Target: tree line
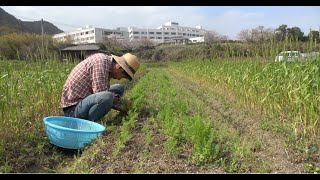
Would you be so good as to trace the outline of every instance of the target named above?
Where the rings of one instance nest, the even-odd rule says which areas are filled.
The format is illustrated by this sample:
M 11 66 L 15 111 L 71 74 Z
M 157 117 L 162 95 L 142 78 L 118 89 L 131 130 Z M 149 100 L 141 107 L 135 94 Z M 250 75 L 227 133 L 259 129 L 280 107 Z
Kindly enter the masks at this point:
M 259 26 L 255 28 L 241 30 L 237 35 L 238 39 L 244 42 L 253 42 L 251 43 L 266 41 L 271 41 L 272 37 L 274 41 L 285 41 L 286 38 L 293 39 L 297 41 L 305 42 L 309 41 L 313 41 L 317 43 L 320 41 L 319 36 L 320 31 L 311 30 L 310 28 L 310 32 L 305 35 L 305 33 L 298 27 L 291 27 L 291 28 L 284 24 L 283 24 L 278 27 L 278 28 L 274 29 L 270 28 L 266 28 L 263 26 Z
M 313 45 L 318 45 L 320 41 L 319 36 L 319 31 L 310 31 L 306 36 L 299 27 L 293 27 L 291 28 L 284 24 L 275 29 L 267 28 L 263 26 L 259 26 L 255 28 L 241 30 L 238 34 L 238 40 L 228 40 L 228 37 L 214 31 L 207 32 L 204 36 L 204 45 L 201 54 L 206 54 L 210 55 L 212 50 L 217 51 L 221 54 L 225 54 L 226 50 L 230 49 L 229 45 L 219 45 L 219 43 L 233 43 L 233 49 L 239 49 L 235 52 L 243 53 L 248 55 L 252 54 L 252 48 L 256 49 L 264 44 L 262 48 L 269 43 L 279 42 L 280 43 L 288 40 L 297 44 L 295 48 L 298 50 L 305 51 L 311 49 L 308 47 L 317 48 Z M 40 35 L 32 33 L 18 32 L 13 32 L 0 35 L 0 59 L 36 60 L 42 59 L 60 59 L 60 51 L 62 48 L 72 44 L 72 40 L 70 39 L 64 42 L 59 42 L 53 39 L 51 35 L 45 34 L 43 37 Z M 137 39 L 130 41 L 126 39 L 120 40 L 115 37 L 108 37 L 102 44 L 108 51 L 119 55 L 129 51 L 134 52 L 138 52 L 152 49 L 162 44 L 157 44 L 148 39 Z

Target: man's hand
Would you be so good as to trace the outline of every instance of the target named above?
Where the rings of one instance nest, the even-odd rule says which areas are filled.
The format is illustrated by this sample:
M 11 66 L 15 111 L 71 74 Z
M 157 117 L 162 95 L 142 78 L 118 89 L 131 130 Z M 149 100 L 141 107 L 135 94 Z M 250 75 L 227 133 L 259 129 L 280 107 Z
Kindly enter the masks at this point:
M 113 99 L 113 105 L 115 106 L 119 106 L 121 102 L 121 96 L 120 95 L 113 92 L 112 91 Z
M 122 97 L 118 94 L 114 92 L 112 92 L 113 97 L 120 98 Z
M 121 106 L 121 96 L 115 93 L 113 93 L 113 104 L 112 108 L 121 112 L 127 114 L 128 110 L 125 108 Z
M 122 113 L 127 114 L 128 114 L 128 110 L 121 106 L 113 106 L 112 108 Z

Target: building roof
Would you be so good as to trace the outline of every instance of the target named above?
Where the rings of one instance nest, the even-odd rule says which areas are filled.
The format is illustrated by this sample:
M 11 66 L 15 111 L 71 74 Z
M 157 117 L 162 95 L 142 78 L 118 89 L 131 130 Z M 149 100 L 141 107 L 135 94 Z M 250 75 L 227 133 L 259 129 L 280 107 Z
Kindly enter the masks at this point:
M 74 46 L 64 48 L 64 49 L 61 50 L 63 51 L 73 51 L 88 50 L 99 50 L 101 49 L 99 45 L 95 44 L 82 44 Z

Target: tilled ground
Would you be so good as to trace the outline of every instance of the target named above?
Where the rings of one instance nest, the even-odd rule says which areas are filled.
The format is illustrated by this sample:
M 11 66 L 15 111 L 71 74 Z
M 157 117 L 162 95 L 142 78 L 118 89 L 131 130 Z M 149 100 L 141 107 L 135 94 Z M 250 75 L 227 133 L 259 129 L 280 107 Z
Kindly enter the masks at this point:
M 151 143 L 147 146 L 146 145 L 145 133 L 142 131 L 142 127 L 146 125 L 146 121 L 140 119 L 132 131 L 133 137 L 126 143 L 124 148 L 120 152 L 116 158 L 112 158 L 113 149 L 109 147 L 115 147 L 116 136 L 105 140 L 109 142 L 105 144 L 105 149 L 96 156 L 96 162 L 94 162 L 94 169 L 93 173 L 221 173 L 225 172 L 220 168 L 220 169 L 213 165 L 206 167 L 198 166 L 189 162 L 188 158 L 189 156 L 188 147 L 185 147 L 185 152 L 181 153 L 178 157 L 173 157 L 167 154 L 164 147 L 164 142 L 167 138 L 158 130 L 160 129 L 154 127 L 150 129 L 152 137 Z
M 99 145 L 95 144 L 84 152 L 86 154 L 81 161 L 86 164 L 84 170 L 78 167 L 74 168 L 73 172 L 82 172 L 87 171 L 90 173 L 226 173 L 223 168 L 214 163 L 209 163 L 205 165 L 199 165 L 195 164 L 190 160 L 192 147 L 184 146 L 182 152 L 177 156 L 172 156 L 166 152 L 164 144 L 166 137 L 162 131 L 161 127 L 157 124 L 157 120 L 151 121 L 147 115 L 141 115 L 135 123 L 135 125 L 131 131 L 132 136 L 116 157 L 113 156 L 119 133 L 121 122 L 116 122 L 114 133 L 108 132 L 101 137 L 103 144 Z M 304 158 L 294 153 L 286 144 L 285 140 L 280 135 L 268 130 L 261 129 L 259 124 L 262 117 L 252 115 L 252 113 L 246 113 L 245 111 L 235 107 L 232 102 L 232 98 L 228 101 L 216 96 L 211 96 L 202 92 L 209 91 L 215 91 L 209 85 L 197 82 L 171 69 L 170 73 L 175 77 L 170 80 L 178 79 L 175 83 L 179 83 L 183 88 L 196 96 L 208 105 L 207 116 L 211 119 L 217 121 L 217 125 L 221 124 L 237 130 L 242 138 L 247 141 L 261 141 L 261 145 L 253 150 L 255 158 L 252 161 L 252 166 L 248 166 L 246 172 L 251 173 L 263 172 L 272 173 L 303 173 L 306 162 Z M 146 135 L 142 128 L 147 125 L 152 138 L 151 144 L 147 144 Z M 71 166 L 73 162 L 71 159 L 69 163 L 62 166 L 55 172 L 66 172 L 67 166 Z M 67 155 L 70 157 L 75 155 Z
M 261 166 L 250 167 L 250 171 L 254 173 L 261 168 L 265 168 L 267 173 L 304 173 L 305 159 L 288 148 L 284 139 L 279 135 L 270 131 L 261 129 L 259 124 L 262 116 L 253 115 L 256 113 L 245 113 L 246 110 L 239 110 L 239 108 L 232 107 L 232 99 L 228 102 L 215 97 L 211 98 L 205 95 L 204 91 L 208 90 L 215 91 L 209 86 L 202 83 L 201 85 L 195 81 L 187 78 L 177 72 L 171 71 L 178 80 L 183 84 L 185 88 L 191 91 L 205 102 L 211 107 L 208 115 L 212 117 L 215 121 L 226 122 L 239 131 L 241 136 L 245 139 L 254 141 L 254 138 L 262 142 L 261 146 L 254 151 L 256 159 L 254 164 L 256 165 L 260 164 Z

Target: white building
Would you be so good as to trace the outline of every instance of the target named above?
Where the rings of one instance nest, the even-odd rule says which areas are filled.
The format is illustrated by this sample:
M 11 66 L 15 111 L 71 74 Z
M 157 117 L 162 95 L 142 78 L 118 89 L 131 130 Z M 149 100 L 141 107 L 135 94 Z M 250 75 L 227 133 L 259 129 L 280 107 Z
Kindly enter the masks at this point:
M 146 38 L 154 41 L 158 43 L 163 43 L 172 41 L 171 38 L 179 37 L 188 38 L 190 42 L 195 43 L 204 41 L 204 34 L 208 31 L 203 29 L 202 30 L 202 26 L 190 27 L 181 26 L 176 22 L 168 22 L 155 29 L 148 29 L 150 28 L 145 29 L 134 27 L 119 27 L 114 30 L 100 28 L 96 28 L 88 25 L 84 28 L 79 28 L 75 31 L 70 32 L 66 32 L 54 35 L 53 38 L 59 41 L 65 41 L 69 39 L 75 44 L 99 43 L 103 43 L 107 38 L 126 39 L 132 40 Z
M 191 43 L 195 43 L 204 42 L 204 36 L 200 37 L 189 38 L 189 40 Z
M 129 27 L 129 39 L 132 40 L 136 39 L 147 38 L 156 42 L 161 43 L 168 42 L 173 37 L 182 37 L 187 38 L 189 39 L 193 37 L 192 42 L 200 41 L 199 42 L 203 41 L 204 33 L 205 35 L 206 30 L 202 29 L 202 26 L 190 27 L 181 26 L 176 22 L 168 22 L 155 29 L 148 29 L 150 28 L 144 29 L 133 27 Z
M 101 43 L 108 38 L 125 39 L 127 39 L 129 36 L 128 32 L 128 28 L 120 27 L 114 30 L 100 28 L 96 28 L 88 25 L 84 28 L 79 28 L 75 31 L 56 34 L 52 37 L 58 41 L 62 41 L 71 40 L 73 44 L 78 44 L 97 43 Z

